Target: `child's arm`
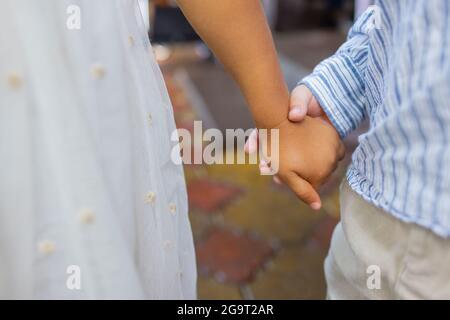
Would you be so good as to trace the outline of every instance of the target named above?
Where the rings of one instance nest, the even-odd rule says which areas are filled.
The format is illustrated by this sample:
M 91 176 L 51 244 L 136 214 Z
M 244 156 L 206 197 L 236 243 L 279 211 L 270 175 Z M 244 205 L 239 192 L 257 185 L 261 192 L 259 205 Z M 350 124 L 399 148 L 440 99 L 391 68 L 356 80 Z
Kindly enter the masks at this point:
M 177 0 L 180 6 L 186 16 L 193 26 L 237 81 L 249 104 L 252 113 L 258 127 L 263 128 L 273 128 L 287 118 L 289 102 L 289 93 L 280 69 L 270 30 L 267 24 L 263 10 L 259 0 L 228 0 L 224 1 L 212 0 Z

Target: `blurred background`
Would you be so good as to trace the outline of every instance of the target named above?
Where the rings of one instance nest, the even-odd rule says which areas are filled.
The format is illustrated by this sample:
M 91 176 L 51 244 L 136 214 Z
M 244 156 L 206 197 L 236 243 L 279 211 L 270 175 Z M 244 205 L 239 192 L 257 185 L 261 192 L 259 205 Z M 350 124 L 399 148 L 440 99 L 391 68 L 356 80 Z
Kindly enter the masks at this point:
M 326 290 L 323 269 L 323 261 L 327 252 L 332 232 L 339 219 L 339 184 L 343 177 L 358 136 L 364 127 L 346 139 L 347 156 L 331 179 L 321 190 L 324 206 L 319 213 L 311 211 L 308 206 L 304 205 L 286 188 L 275 185 L 269 177 L 260 176 L 256 165 L 185 165 L 188 188 L 191 221 L 196 245 L 199 276 L 198 293 L 201 299 L 324 299 Z M 140 0 L 144 17 L 148 22 L 149 33 L 156 57 L 162 69 L 175 111 L 177 127 L 193 130 L 193 120 L 202 120 L 204 128 L 234 129 L 239 128 L 248 129 L 254 126 L 244 100 L 237 87 L 211 53 L 203 44 L 184 18 L 173 0 Z M 331 55 L 345 40 L 346 34 L 359 10 L 352 0 L 264 0 L 263 3 L 272 29 L 287 83 L 291 89 L 323 59 Z

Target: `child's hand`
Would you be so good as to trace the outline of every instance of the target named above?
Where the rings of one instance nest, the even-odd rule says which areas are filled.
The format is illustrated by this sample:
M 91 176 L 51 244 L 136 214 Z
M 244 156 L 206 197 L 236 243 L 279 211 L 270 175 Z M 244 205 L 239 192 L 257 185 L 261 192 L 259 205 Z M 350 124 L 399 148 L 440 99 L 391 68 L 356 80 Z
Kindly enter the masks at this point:
M 279 150 L 278 171 L 277 175 L 280 180 L 288 185 L 295 193 L 299 198 L 316 210 L 320 209 L 321 205 L 321 201 L 316 189 L 322 185 L 329 176 L 336 169 L 338 161 L 343 158 L 344 150 L 343 145 L 335 129 L 320 119 L 315 119 L 307 116 L 300 124 L 295 124 L 287 120 L 279 126 Z
M 332 125 L 330 121 L 320 105 L 312 93 L 307 87 L 303 85 L 299 85 L 292 91 L 290 99 L 290 111 L 288 117 L 290 121 L 295 122 L 301 122 L 307 115 L 314 118 L 319 118 Z M 255 129 L 250 136 L 245 146 L 245 151 L 251 154 L 256 152 L 258 145 L 258 133 L 256 129 Z M 266 169 L 265 163 L 262 163 L 261 168 Z M 276 182 L 280 180 L 275 179 Z
M 304 86 L 298 86 L 291 95 L 291 110 L 289 114 L 289 120 L 303 123 L 299 126 L 287 120 L 280 125 L 280 140 L 279 173 L 273 179 L 278 183 L 285 182 L 297 195 L 301 199 L 317 210 L 321 207 L 321 202 L 316 190 L 336 168 L 338 161 L 344 157 L 344 148 L 336 131 L 309 90 Z M 250 137 L 246 145 L 246 152 L 255 153 L 258 147 L 257 130 L 255 130 Z M 268 164 L 263 160 L 260 164 L 261 172 L 269 171 Z M 306 117 L 306 114 L 315 118 Z
M 324 120 L 331 125 L 331 123 L 319 103 L 313 95 L 311 91 L 304 85 L 299 85 L 292 91 L 290 101 L 290 105 L 289 120 L 293 122 L 298 122 L 302 121 L 305 117 L 307 115 L 314 118 L 319 118 Z

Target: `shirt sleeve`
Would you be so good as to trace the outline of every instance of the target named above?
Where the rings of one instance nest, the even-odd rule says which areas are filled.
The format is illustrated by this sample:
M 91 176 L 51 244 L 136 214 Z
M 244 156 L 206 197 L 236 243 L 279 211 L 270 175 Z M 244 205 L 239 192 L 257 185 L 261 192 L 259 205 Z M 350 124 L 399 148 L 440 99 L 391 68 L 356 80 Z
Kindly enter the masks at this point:
M 302 80 L 299 84 L 304 84 L 311 90 L 314 95 L 342 138 L 346 136 L 358 126 L 365 117 L 364 107 L 366 102 L 365 93 L 365 82 L 364 77 L 369 48 L 369 33 L 375 26 L 374 22 L 376 13 L 374 7 L 370 7 L 356 22 L 350 31 L 347 40 L 332 57 L 325 60 L 318 65 L 311 74 Z

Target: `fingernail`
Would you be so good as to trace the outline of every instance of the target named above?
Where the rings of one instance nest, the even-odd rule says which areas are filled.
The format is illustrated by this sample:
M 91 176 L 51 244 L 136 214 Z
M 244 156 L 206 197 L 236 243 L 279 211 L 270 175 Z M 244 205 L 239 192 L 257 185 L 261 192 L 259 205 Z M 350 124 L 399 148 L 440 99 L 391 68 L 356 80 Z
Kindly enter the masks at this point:
M 319 210 L 321 207 L 321 203 L 319 202 L 315 202 L 311 204 L 310 207 L 314 210 Z
M 304 115 L 304 108 L 301 106 L 294 106 L 289 113 L 289 116 L 293 117 L 302 116 Z

